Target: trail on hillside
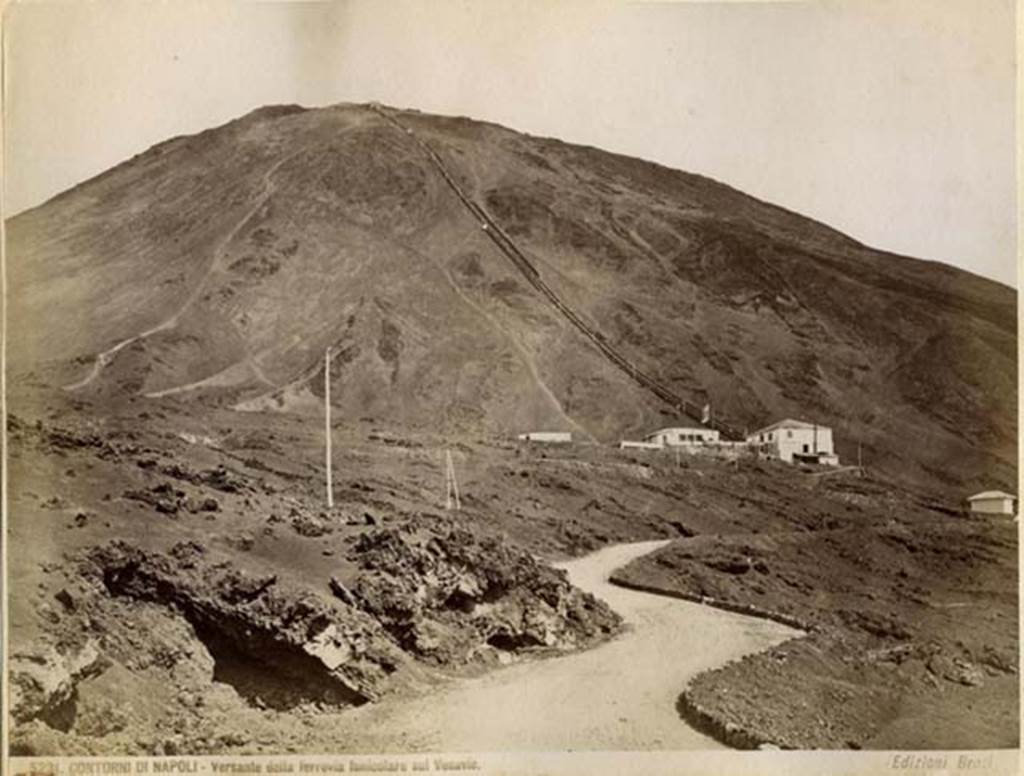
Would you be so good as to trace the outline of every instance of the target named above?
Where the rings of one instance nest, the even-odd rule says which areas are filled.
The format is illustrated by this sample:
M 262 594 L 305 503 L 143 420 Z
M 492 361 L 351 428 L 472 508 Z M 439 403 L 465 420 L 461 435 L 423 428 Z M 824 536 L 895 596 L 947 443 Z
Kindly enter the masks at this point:
M 721 744 L 685 725 L 675 706 L 682 688 L 696 674 L 803 634 L 786 626 L 675 599 L 616 587 L 607 580 L 613 570 L 668 543 L 657 541 L 616 545 L 561 565 L 574 585 L 608 602 L 624 619 L 629 629 L 618 638 L 595 649 L 551 659 L 521 663 L 475 679 L 458 681 L 440 692 L 411 699 L 392 698 L 315 722 L 317 739 L 329 728 L 331 740 L 324 745 L 359 751 L 428 750 L 438 751 L 692 749 L 722 748 Z
M 303 151 L 297 151 L 278 160 L 261 175 L 260 182 L 261 192 L 253 204 L 242 217 L 220 241 L 214 250 L 209 265 L 199 281 L 185 300 L 170 317 L 142 332 L 119 342 L 112 347 L 98 354 L 90 371 L 81 379 L 62 388 L 67 391 L 79 390 L 93 382 L 124 348 L 160 332 L 174 328 L 186 312 L 196 303 L 214 272 L 219 266 L 222 255 L 230 243 L 264 206 L 270 199 L 274 191 L 273 174 L 284 164 Z M 182 390 L 189 390 L 199 386 L 207 380 L 214 378 L 218 375 L 209 375 L 202 380 L 156 393 L 155 396 L 167 395 Z

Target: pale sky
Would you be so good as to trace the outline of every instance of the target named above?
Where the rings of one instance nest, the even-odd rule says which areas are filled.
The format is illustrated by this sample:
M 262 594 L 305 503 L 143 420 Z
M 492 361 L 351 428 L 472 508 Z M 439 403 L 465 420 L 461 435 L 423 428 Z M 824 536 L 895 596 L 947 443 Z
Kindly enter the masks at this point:
M 1009 284 L 1016 284 L 1015 11 L 1013 0 L 873 0 L 767 3 L 543 1 L 234 2 L 230 1 L 96 2 L 20 2 L 5 11 L 5 213 L 19 212 L 171 136 L 201 131 L 269 103 L 297 103 L 307 106 L 369 101 L 490 120 L 519 130 L 613 150 L 715 178 L 742 190 L 827 223 L 874 247 L 953 264 Z

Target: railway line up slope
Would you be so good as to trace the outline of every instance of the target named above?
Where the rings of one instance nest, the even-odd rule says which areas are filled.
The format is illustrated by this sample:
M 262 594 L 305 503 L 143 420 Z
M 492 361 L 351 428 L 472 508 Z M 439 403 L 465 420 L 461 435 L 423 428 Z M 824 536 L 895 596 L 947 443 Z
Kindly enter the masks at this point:
M 374 103 L 369 107 L 389 124 L 414 140 L 468 211 L 476 218 L 490 239 L 507 259 L 515 266 L 531 286 L 543 296 L 612 363 L 643 388 L 670 406 L 696 419 L 702 418 L 701 407 L 679 395 L 642 370 L 610 344 L 602 333 L 591 326 L 546 283 L 534 264 L 490 214 L 467 194 L 455 179 L 438 153 L 423 139 L 378 104 Z M 734 426 L 716 418 L 712 418 L 706 423 L 728 437 L 736 439 L 742 437 Z

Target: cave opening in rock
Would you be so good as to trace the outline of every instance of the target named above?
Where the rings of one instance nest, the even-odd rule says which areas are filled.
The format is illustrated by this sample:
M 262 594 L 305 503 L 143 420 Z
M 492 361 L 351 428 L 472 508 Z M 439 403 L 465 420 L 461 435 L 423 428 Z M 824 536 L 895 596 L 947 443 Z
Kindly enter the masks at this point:
M 524 634 L 516 634 L 501 632 L 492 635 L 487 639 L 487 643 L 493 647 L 503 651 L 514 652 L 532 647 L 538 646 L 539 642 L 531 636 Z
M 243 647 L 238 640 L 208 625 L 194 625 L 197 636 L 207 649 L 214 661 L 213 680 L 230 686 L 249 704 L 255 707 L 285 711 L 311 704 L 323 707 L 340 708 L 364 704 L 368 698 L 327 675 L 324 665 L 314 658 L 297 649 L 283 645 L 265 642 L 259 645 L 259 657 L 252 650 Z
M 45 710 L 39 715 L 39 719 L 52 728 L 61 732 L 68 733 L 73 727 L 77 715 L 78 693 L 76 688 L 63 701 Z
M 284 711 L 307 705 L 335 708 L 355 706 L 368 702 L 370 698 L 347 684 L 321 661 L 279 633 L 259 627 L 245 615 L 242 606 L 231 612 L 216 612 L 202 606 L 164 579 L 142 571 L 138 563 L 133 562 L 103 570 L 103 582 L 112 595 L 151 601 L 170 606 L 190 624 L 197 638 L 206 648 L 214 663 L 213 681 L 231 686 L 243 700 L 255 707 Z

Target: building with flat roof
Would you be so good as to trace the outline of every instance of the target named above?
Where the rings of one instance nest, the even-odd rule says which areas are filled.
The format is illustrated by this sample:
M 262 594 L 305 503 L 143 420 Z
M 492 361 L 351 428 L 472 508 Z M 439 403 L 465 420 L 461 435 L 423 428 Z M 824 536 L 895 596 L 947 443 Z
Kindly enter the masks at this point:
M 701 426 L 687 426 L 685 427 L 677 427 L 665 428 L 652 432 L 644 437 L 642 441 L 670 447 L 681 446 L 691 446 L 720 441 L 719 431 Z
M 1016 497 L 1011 494 L 1001 491 L 984 491 L 967 498 L 970 512 L 974 514 L 991 515 L 998 515 L 1013 517 L 1016 511 L 1015 507 Z
M 521 441 L 537 442 L 542 443 L 572 443 L 572 436 L 571 432 L 552 431 L 536 431 L 519 434 L 517 438 Z

